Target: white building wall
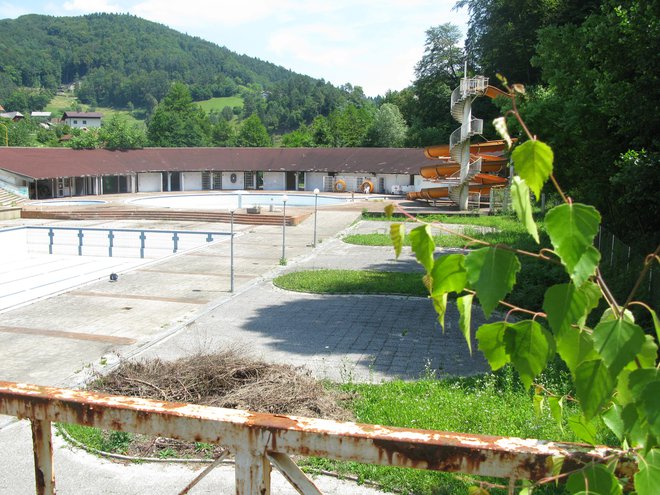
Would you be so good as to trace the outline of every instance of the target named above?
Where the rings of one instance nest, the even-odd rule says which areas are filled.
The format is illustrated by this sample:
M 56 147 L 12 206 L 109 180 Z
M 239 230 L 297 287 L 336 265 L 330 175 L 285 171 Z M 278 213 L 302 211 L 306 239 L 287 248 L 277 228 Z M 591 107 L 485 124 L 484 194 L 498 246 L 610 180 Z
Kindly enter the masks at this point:
M 95 118 L 83 118 L 77 117 L 75 118 L 69 118 L 65 119 L 65 124 L 73 128 L 101 128 L 101 119 Z
M 138 173 L 138 192 L 162 192 L 162 177 L 161 173 Z
M 244 172 L 222 172 L 222 185 L 223 189 L 230 190 L 244 190 Z M 232 175 L 235 175 L 235 182 L 232 182 L 231 179 Z
M 384 186 L 385 190 L 384 193 L 391 193 L 394 186 L 404 187 L 408 187 L 410 184 L 410 176 L 406 174 L 383 174 L 378 177 L 384 177 Z M 417 183 L 417 177 L 421 177 L 416 175 L 415 180 Z
M 323 192 L 323 179 L 328 173 L 311 172 L 307 172 L 305 178 L 305 190 L 312 191 L 316 188 Z
M 183 190 L 188 191 L 198 191 L 202 190 L 202 172 L 182 172 L 182 178 Z
M 263 189 L 266 190 L 279 190 L 277 191 L 285 190 L 285 179 L 286 175 L 285 172 L 264 172 L 263 181 Z

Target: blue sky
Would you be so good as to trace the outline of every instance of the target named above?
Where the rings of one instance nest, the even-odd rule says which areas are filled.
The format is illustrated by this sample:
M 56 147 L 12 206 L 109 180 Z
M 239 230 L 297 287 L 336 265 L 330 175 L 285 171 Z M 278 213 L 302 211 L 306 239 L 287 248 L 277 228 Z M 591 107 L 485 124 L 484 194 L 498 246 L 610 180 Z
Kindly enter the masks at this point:
M 224 46 L 235 52 L 242 53 L 278 64 L 297 72 L 324 79 L 338 85 L 348 82 L 361 86 L 369 97 L 384 94 L 388 89 L 399 90 L 409 85 L 414 76 L 414 66 L 423 54 L 425 32 L 429 27 L 448 22 L 455 23 L 465 34 L 468 12 L 451 10 L 456 0 L 277 0 L 78 0 L 52 1 L 24 0 L 19 3 L 0 0 L 0 18 L 13 18 L 29 13 L 70 16 L 96 12 L 127 12 Z

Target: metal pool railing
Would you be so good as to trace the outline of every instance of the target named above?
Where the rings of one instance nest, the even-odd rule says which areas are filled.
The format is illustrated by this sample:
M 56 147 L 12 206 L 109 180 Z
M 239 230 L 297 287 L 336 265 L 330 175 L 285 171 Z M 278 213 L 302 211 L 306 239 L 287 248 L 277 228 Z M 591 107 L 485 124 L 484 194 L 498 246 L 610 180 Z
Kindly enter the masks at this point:
M 99 249 L 99 244 L 85 244 L 85 233 L 107 233 L 102 246 L 107 249 L 107 256 L 112 258 L 115 248 L 115 240 L 118 234 L 122 233 L 138 235 L 139 244 L 138 248 L 140 258 L 144 258 L 147 245 L 147 240 L 153 238 L 162 241 L 162 234 L 171 235 L 171 244 L 167 243 L 171 246 L 172 253 L 177 253 L 182 237 L 187 236 L 206 236 L 206 242 L 211 242 L 216 238 L 222 236 L 229 236 L 233 234 L 226 232 L 166 230 L 128 229 L 114 228 L 71 227 L 27 226 L 26 229 L 31 230 L 40 230 L 47 231 L 48 241 L 48 253 L 53 254 L 54 247 L 56 246 L 56 233 L 73 232 L 77 239 L 77 253 L 80 257 L 84 254 L 83 249 L 85 246 Z M 94 239 L 98 240 L 100 236 L 95 236 Z
M 35 472 L 36 494 L 55 494 L 55 476 L 50 422 L 74 423 L 88 426 L 220 445 L 235 456 L 236 493 L 240 495 L 254 494 L 269 495 L 272 465 L 278 469 L 300 494 L 322 494 L 315 483 L 303 473 L 290 456 L 317 456 L 379 465 L 465 473 L 474 475 L 537 481 L 557 474 L 570 472 L 592 462 L 603 463 L 620 456 L 621 452 L 608 448 L 537 440 L 390 427 L 281 415 L 266 414 L 181 403 L 175 403 L 0 381 L 0 413 L 31 420 Z M 617 474 L 631 478 L 636 468 L 633 462 L 622 457 L 617 464 Z M 181 493 L 187 493 L 190 488 L 219 464 L 217 460 L 192 480 Z

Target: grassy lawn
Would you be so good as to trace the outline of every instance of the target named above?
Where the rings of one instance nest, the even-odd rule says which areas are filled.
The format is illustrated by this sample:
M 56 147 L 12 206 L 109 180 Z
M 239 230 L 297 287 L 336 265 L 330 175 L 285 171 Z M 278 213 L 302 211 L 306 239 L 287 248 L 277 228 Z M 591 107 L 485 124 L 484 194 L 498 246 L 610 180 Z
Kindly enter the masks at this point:
M 338 386 L 341 390 L 354 394 L 355 399 L 349 404 L 359 422 L 373 424 L 470 433 L 568 441 L 578 441 L 566 425 L 560 428 L 545 409 L 538 416 L 534 410 L 530 394 L 526 392 L 509 366 L 497 373 L 465 378 L 438 379 L 426 376 L 415 382 L 394 381 L 380 384 L 343 384 Z M 371 480 L 392 491 L 424 495 L 447 494 L 465 494 L 472 483 L 464 476 L 399 468 L 388 468 L 352 462 L 340 462 L 327 459 L 312 458 L 302 461 L 303 466 L 334 471 L 341 474 L 357 476 L 360 481 Z M 556 369 L 552 369 L 544 375 L 545 384 L 564 394 L 568 377 Z M 598 428 L 600 442 L 607 443 L 613 441 L 601 424 Z M 547 490 L 534 493 L 558 493 L 552 484 Z M 503 480 L 490 480 L 501 484 Z
M 273 283 L 282 289 L 300 292 L 332 294 L 396 294 L 418 296 L 422 297 L 428 294 L 422 283 L 422 273 L 402 273 L 348 270 L 313 270 L 288 273 L 274 279 Z
M 212 110 L 221 111 L 225 106 L 234 107 L 243 107 L 243 99 L 239 96 L 234 96 L 230 97 L 221 97 L 213 98 L 206 100 L 195 102 L 198 105 L 207 113 Z
M 474 238 L 496 244 L 505 244 L 521 250 L 537 253 L 542 247 L 552 248 L 542 222 L 537 222 L 541 242 L 538 246 L 514 216 L 489 216 L 473 217 L 433 215 L 424 217 L 424 221 L 468 225 L 463 232 Z M 507 297 L 507 301 L 524 308 L 540 310 L 545 291 L 549 286 L 568 281 L 563 267 L 526 256 L 519 256 L 522 267 L 517 276 L 517 283 L 512 293 Z M 356 234 L 344 238 L 345 242 L 362 245 L 381 246 L 392 245 L 388 234 Z M 455 235 L 439 233 L 437 229 L 432 229 L 437 247 L 462 248 L 467 245 L 467 241 Z M 483 233 L 478 230 L 479 226 L 496 228 L 498 232 L 489 232 Z M 383 220 L 383 217 L 365 216 L 369 220 Z M 404 245 L 410 245 L 406 236 Z M 476 244 L 468 247 L 482 247 Z

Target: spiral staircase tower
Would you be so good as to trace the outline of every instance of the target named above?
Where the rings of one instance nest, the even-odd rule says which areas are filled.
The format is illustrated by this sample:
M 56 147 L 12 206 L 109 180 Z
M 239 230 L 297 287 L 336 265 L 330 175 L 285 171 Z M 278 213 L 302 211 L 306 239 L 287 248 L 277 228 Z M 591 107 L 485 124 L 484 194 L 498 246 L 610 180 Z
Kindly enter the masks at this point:
M 450 137 L 449 149 L 451 158 L 460 164 L 460 175 L 456 185 L 449 187 L 449 198 L 459 206 L 460 210 L 468 210 L 468 195 L 470 182 L 481 170 L 481 158 L 472 161 L 470 154 L 470 137 L 483 133 L 483 119 L 473 118 L 471 109 L 474 99 L 485 94 L 488 87 L 488 78 L 481 76 L 471 78 L 462 78 L 459 86 L 453 90 L 451 97 L 450 110 L 453 117 L 460 123 L 461 127 L 455 130 Z

